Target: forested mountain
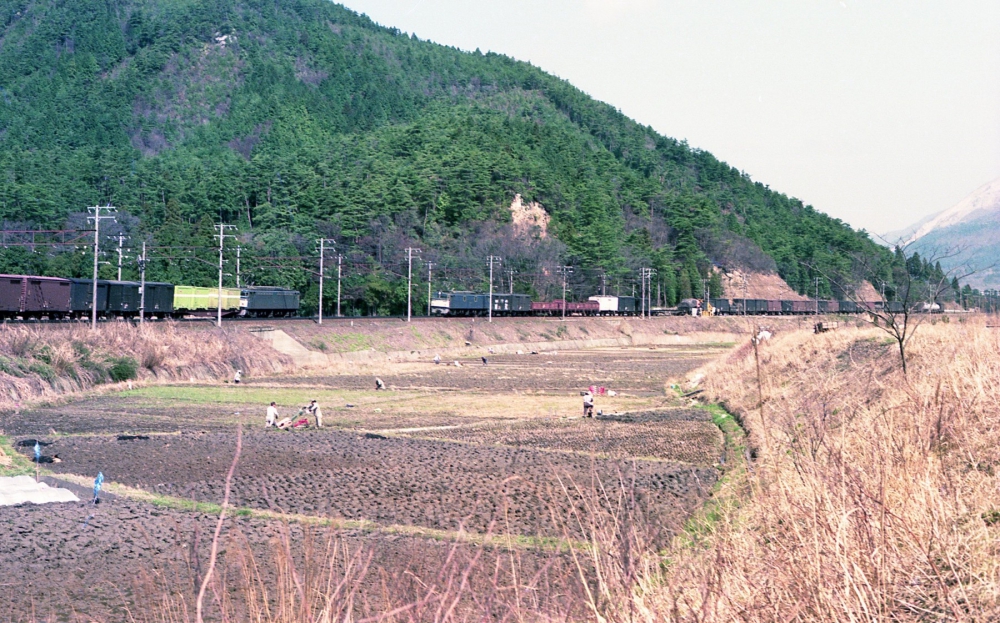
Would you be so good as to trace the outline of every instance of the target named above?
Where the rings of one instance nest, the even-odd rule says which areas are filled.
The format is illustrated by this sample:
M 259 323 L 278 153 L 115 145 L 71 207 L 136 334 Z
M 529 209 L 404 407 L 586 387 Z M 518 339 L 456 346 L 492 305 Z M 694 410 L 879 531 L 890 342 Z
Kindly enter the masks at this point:
M 237 225 L 238 240 L 226 241 L 228 261 L 240 244 L 242 281 L 301 287 L 307 304 L 315 305 L 316 238 L 333 238 L 344 257 L 345 293 L 354 311 L 394 311 L 405 302 L 405 247 L 421 247 L 423 260 L 435 263 L 435 287 L 485 287 L 487 255 L 501 255 L 517 290 L 544 296 L 558 295 L 556 265 L 574 265 L 571 285 L 577 297 L 592 293 L 602 284 L 630 293 L 640 265 L 657 268 L 654 284 L 665 303 L 698 290 L 711 265 L 776 268 L 794 289 L 811 292 L 820 275 L 820 295 L 831 295 L 831 275 L 848 276 L 851 252 L 879 253 L 866 235 L 760 183 L 705 152 L 660 135 L 536 67 L 496 54 L 467 53 L 408 36 L 324 0 L 1 0 L 0 8 L 0 206 L 6 229 L 86 228 L 85 207 L 109 202 L 120 209 L 117 225 L 105 224 L 108 234 L 127 233 L 125 278 L 137 276 L 133 259 L 140 240 L 151 245 L 148 279 L 200 284 L 214 283 L 213 225 L 220 222 Z M 86 275 L 93 257 L 85 247 L 3 249 L 2 271 Z M 549 216 L 548 234 L 514 234 L 509 207 L 516 194 L 541 205 Z

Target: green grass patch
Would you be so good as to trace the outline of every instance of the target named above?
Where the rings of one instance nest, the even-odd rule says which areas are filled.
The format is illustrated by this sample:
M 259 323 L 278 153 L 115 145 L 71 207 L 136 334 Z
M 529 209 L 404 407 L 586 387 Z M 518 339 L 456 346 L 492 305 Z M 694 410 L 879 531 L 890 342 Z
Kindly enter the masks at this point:
M 695 546 L 702 542 L 715 532 L 720 522 L 740 506 L 741 497 L 735 484 L 746 473 L 746 434 L 734 416 L 717 404 L 704 404 L 697 407 L 708 412 L 713 422 L 724 435 L 724 464 L 719 465 L 723 472 L 713 488 L 711 496 L 686 522 L 680 537 L 686 546 Z
M 110 357 L 108 360 L 109 365 L 108 370 L 108 374 L 111 379 L 116 382 L 120 382 L 136 379 L 139 365 L 137 360 L 132 357 L 126 356 L 120 357 Z
M 28 366 L 28 371 L 37 375 L 46 381 L 50 383 L 56 379 L 56 374 L 53 368 L 49 364 L 37 360 L 32 362 Z
M 11 459 L 11 465 L 0 465 L 0 476 L 8 477 L 29 474 L 33 476 L 35 468 L 34 464 L 30 459 L 15 451 L 13 446 L 8 438 L 4 436 L 0 436 L 0 447 L 5 455 Z
M 334 409 L 341 406 L 346 402 L 358 402 L 363 397 L 372 393 L 359 390 L 340 390 L 306 386 L 297 388 L 256 387 L 245 385 L 222 385 L 218 386 L 186 385 L 163 385 L 161 386 L 148 386 L 120 393 L 122 396 L 139 400 L 146 406 L 166 407 L 173 403 L 181 403 L 189 405 L 261 405 L 262 410 L 272 401 L 277 402 L 280 407 L 298 407 L 306 404 L 312 399 L 317 399 L 324 409 Z
M 332 333 L 317 337 L 310 341 L 309 345 L 322 351 L 341 352 L 355 352 L 376 349 L 376 337 L 365 333 L 355 332 L 347 333 Z M 322 343 L 323 347 L 318 346 Z

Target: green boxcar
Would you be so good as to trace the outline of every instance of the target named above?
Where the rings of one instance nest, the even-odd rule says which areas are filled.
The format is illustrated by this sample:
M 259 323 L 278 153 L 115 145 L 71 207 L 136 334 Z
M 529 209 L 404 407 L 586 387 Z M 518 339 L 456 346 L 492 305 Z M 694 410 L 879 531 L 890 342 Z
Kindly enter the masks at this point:
M 174 289 L 173 309 L 175 314 L 194 313 L 204 314 L 217 311 L 219 300 L 219 289 L 200 287 L 177 285 Z M 222 288 L 222 309 L 224 314 L 230 315 L 240 312 L 240 290 L 233 288 Z

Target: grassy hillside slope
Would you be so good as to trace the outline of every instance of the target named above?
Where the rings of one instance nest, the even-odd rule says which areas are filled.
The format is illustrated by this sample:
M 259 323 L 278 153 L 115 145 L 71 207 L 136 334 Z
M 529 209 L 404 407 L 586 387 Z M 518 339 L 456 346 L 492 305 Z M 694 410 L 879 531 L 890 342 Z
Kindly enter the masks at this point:
M 721 401 L 741 419 L 757 452 L 751 471 L 735 477 L 727 491 L 739 504 L 718 504 L 695 539 L 671 553 L 671 567 L 653 581 L 646 606 L 650 612 L 672 612 L 677 620 L 726 621 L 808 620 L 813 621 L 862 621 L 993 620 L 999 615 L 996 534 L 1000 520 L 996 499 L 998 456 L 996 406 L 1000 399 L 998 335 L 983 319 L 922 325 L 910 344 L 907 375 L 903 376 L 891 339 L 877 329 L 847 329 L 818 336 L 802 332 L 780 334 L 760 347 L 759 372 L 750 343 L 700 371 L 708 399 Z

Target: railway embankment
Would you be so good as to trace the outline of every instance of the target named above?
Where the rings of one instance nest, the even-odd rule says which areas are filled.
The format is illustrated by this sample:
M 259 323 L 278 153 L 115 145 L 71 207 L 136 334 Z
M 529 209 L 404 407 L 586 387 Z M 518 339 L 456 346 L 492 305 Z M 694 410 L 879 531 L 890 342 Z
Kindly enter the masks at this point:
M 343 365 L 430 360 L 437 355 L 446 360 L 502 354 L 554 352 L 568 350 L 737 342 L 749 335 L 762 323 L 776 331 L 810 326 L 813 317 L 769 318 L 765 319 L 657 317 L 648 319 L 630 318 L 571 318 L 566 320 L 529 318 L 497 318 L 490 322 L 485 319 L 415 319 L 410 324 L 393 319 L 338 320 L 321 325 L 305 320 L 277 323 L 262 323 L 248 327 L 249 331 L 303 368 L 319 369 Z
M 670 552 L 671 565 L 665 576 L 648 577 L 645 604 L 650 610 L 680 613 L 682 619 L 709 612 L 708 620 L 993 620 L 1000 616 L 1000 576 L 996 562 L 997 531 L 1000 527 L 1000 429 L 997 425 L 1000 390 L 1000 332 L 981 318 L 926 320 L 909 342 L 905 374 L 894 340 L 877 328 L 842 327 L 831 333 L 779 332 L 756 347 L 748 340 L 728 354 L 690 374 L 706 401 L 721 403 L 742 422 L 755 456 L 752 466 L 728 484 L 739 502 L 714 508 L 712 526 L 698 535 L 697 548 L 683 542 Z M 696 593 L 677 588 L 698 586 Z
M 117 388 L 136 382 L 216 379 L 229 377 L 238 368 L 251 375 L 276 374 L 293 367 L 292 361 L 243 331 L 227 328 L 192 327 L 171 322 L 149 324 L 140 328 L 124 322 L 100 324 L 94 332 L 84 325 L 0 325 L 0 409 L 17 409 L 24 403 L 54 398 L 100 387 Z

